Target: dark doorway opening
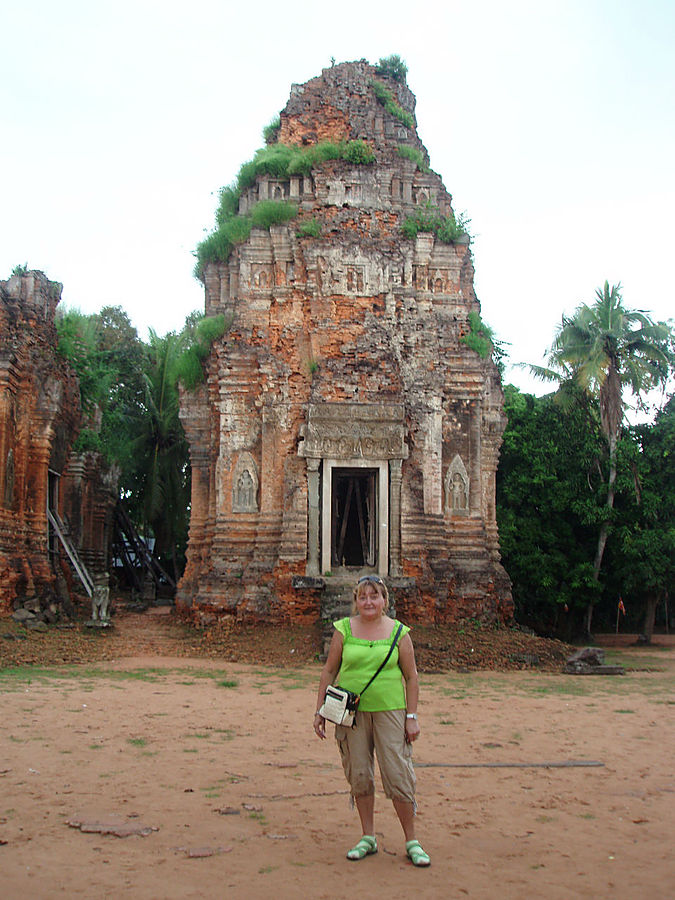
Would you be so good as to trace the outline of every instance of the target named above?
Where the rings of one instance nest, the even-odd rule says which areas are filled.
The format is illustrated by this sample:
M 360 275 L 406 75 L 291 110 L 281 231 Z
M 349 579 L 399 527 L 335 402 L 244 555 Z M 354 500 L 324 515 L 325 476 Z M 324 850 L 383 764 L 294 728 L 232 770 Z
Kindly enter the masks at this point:
M 377 470 L 371 469 L 335 468 L 332 473 L 331 566 L 347 566 L 356 567 L 367 566 L 374 566 L 376 561 L 376 478 Z

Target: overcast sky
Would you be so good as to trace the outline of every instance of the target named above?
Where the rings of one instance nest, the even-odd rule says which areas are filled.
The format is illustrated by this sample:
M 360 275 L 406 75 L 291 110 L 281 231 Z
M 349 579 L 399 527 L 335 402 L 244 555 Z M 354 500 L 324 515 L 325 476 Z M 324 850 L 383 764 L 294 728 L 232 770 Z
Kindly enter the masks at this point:
M 508 346 L 512 361 L 541 363 L 562 314 L 589 300 L 604 281 L 623 283 L 625 303 L 665 319 L 675 315 L 669 259 L 673 258 L 675 191 L 675 4 L 664 0 L 438 0 L 434 4 L 377 0 L 315 4 L 293 0 L 250 4 L 196 0 L 189 3 L 148 0 L 21 0 L 0 10 L 0 279 L 8 278 L 15 265 L 26 263 L 64 284 L 63 305 L 92 313 L 109 304 L 122 305 L 145 340 L 148 325 L 160 333 L 180 329 L 188 312 L 203 308 L 203 286 L 192 277 L 194 247 L 213 226 L 218 189 L 235 178 L 239 168 L 262 144 L 261 129 L 285 106 L 291 85 L 317 76 L 329 63 L 399 54 L 409 66 L 408 83 L 417 98 L 418 131 L 458 210 L 472 219 L 476 287 L 485 320 Z M 519 370 L 508 369 L 506 380 L 543 392 Z

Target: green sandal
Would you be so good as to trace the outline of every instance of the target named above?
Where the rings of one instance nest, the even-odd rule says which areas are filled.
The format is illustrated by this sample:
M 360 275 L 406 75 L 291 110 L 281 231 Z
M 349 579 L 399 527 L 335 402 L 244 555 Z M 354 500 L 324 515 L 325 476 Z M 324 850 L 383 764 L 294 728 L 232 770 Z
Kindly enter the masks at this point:
M 351 860 L 359 860 L 371 854 L 377 853 L 377 842 L 375 836 L 364 835 L 354 847 L 347 852 L 347 858 Z
M 406 843 L 406 852 L 413 865 L 417 867 L 425 867 L 430 865 L 431 861 L 429 856 L 423 849 L 418 840 L 411 840 Z

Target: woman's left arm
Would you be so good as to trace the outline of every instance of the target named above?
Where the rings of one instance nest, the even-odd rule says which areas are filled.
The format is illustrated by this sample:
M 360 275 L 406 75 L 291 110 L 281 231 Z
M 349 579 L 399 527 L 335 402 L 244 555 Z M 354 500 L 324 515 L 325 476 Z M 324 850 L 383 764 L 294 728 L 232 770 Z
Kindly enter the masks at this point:
M 406 714 L 416 714 L 419 694 L 419 682 L 412 640 L 408 632 L 401 640 L 399 644 L 399 665 L 405 682 L 406 704 Z M 419 736 L 420 730 L 417 718 L 406 718 L 406 740 L 413 741 Z

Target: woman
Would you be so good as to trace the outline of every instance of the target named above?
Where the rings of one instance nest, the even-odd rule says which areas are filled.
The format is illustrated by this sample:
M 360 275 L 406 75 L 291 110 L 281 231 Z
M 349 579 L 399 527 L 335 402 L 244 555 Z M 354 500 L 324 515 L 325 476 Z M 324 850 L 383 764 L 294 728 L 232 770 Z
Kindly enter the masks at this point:
M 385 666 L 365 692 L 359 703 L 355 727 L 336 726 L 336 735 L 344 769 L 361 821 L 362 837 L 346 855 L 349 860 L 359 860 L 378 851 L 374 823 L 374 752 L 377 756 L 385 795 L 391 799 L 405 835 L 407 855 L 415 866 L 429 866 L 430 860 L 415 837 L 415 777 L 412 761 L 412 744 L 421 733 L 417 718 L 418 680 L 413 646 L 408 627 L 403 626 L 398 643 Z M 335 628 L 326 662 L 321 673 L 314 729 L 319 738 L 324 739 L 326 722 L 320 711 L 328 685 L 333 684 L 358 693 L 363 689 L 384 659 L 400 624 L 388 616 L 389 600 L 387 587 L 379 576 L 369 575 L 360 578 L 354 590 L 351 615 L 334 623 Z

